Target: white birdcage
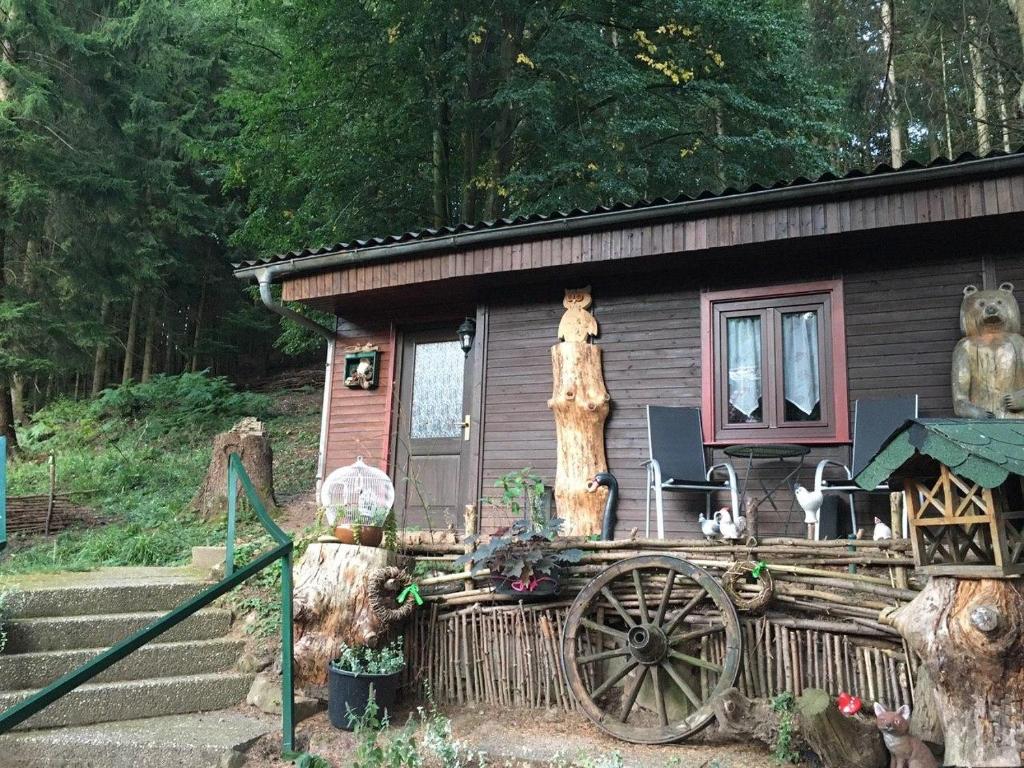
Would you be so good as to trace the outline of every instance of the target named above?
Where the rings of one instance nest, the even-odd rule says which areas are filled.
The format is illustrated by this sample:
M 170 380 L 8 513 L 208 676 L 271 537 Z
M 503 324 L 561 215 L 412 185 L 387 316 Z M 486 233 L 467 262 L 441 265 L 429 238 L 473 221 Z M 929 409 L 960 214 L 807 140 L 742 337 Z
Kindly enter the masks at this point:
M 353 464 L 335 470 L 326 478 L 321 491 L 321 503 L 325 510 L 329 524 L 334 525 L 340 510 L 358 511 L 367 517 L 383 511 L 390 511 L 395 499 L 395 491 L 393 483 L 386 473 L 365 463 L 360 455 Z

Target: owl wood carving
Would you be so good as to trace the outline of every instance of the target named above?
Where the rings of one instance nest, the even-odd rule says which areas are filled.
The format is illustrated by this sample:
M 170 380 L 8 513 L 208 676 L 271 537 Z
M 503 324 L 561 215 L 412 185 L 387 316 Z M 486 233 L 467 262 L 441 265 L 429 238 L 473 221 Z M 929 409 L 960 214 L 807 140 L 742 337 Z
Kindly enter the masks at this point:
M 563 304 L 566 310 L 560 322 L 558 329 L 559 340 L 571 342 L 587 342 L 590 337 L 598 336 L 598 323 L 589 310 L 592 304 L 592 297 L 590 293 L 590 286 L 577 289 L 566 289 Z

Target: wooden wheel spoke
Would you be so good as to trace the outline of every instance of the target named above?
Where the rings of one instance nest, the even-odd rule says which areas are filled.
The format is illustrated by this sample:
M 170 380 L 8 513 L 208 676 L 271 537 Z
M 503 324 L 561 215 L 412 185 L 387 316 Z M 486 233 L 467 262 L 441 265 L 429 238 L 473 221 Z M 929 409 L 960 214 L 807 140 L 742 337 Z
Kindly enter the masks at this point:
M 668 652 L 671 657 L 679 660 L 691 666 L 700 667 L 719 674 L 722 672 L 722 667 L 698 657 L 687 654 L 672 649 Z
M 700 708 L 702 703 L 690 685 L 686 683 L 672 665 L 667 661 L 662 661 L 661 666 L 665 670 L 676 685 L 696 709 Z
M 601 593 L 623 619 L 626 623 L 628 627 L 636 626 L 636 622 L 607 586 L 601 589 Z
M 668 720 L 667 712 L 659 667 L 656 666 L 651 668 L 652 681 L 654 692 L 654 696 L 659 717 L 662 726 L 668 726 Z
M 645 624 L 650 624 L 650 619 L 639 568 L 632 571 L 632 577 L 638 599 L 641 621 Z
M 586 618 L 581 618 L 580 624 L 590 629 L 607 635 L 616 639 L 625 644 L 626 640 L 626 633 L 605 626 Z
M 708 594 L 707 590 L 701 587 L 699 592 L 693 596 L 681 610 L 675 614 L 669 624 L 664 627 L 664 631 L 667 636 L 671 636 L 679 624 Z
M 577 657 L 577 664 L 587 664 L 595 662 L 629 655 L 630 651 L 624 647 Z
M 654 621 L 655 625 L 661 626 L 664 621 L 667 612 L 676 574 L 675 570 L 669 570 L 666 576 L 666 581 L 656 615 Z
M 617 672 L 608 678 L 590 694 L 590 697 L 595 700 L 625 677 L 634 669 L 639 666 L 639 662 L 633 660 L 626 664 Z
M 723 623 L 719 625 L 713 625 L 696 630 L 691 631 L 670 636 L 668 640 L 670 645 L 677 645 L 691 640 L 696 639 L 718 632 L 723 632 L 727 629 Z
M 643 667 L 630 688 L 624 701 L 618 717 L 621 722 L 626 722 L 627 718 L 635 703 L 640 691 L 648 670 L 648 667 Z

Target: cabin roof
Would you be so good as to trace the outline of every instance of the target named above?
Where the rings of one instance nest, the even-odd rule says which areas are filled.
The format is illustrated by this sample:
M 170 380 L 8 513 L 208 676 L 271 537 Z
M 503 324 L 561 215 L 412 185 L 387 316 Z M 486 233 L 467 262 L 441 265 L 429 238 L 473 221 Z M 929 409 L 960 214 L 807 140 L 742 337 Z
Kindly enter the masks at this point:
M 1002 484 L 1010 474 L 1024 475 L 1024 420 L 1008 419 L 913 419 L 906 422 L 887 440 L 867 465 L 854 479 L 857 485 L 866 490 L 873 489 L 895 474 L 918 454 L 929 457 L 945 465 L 955 474 L 986 488 L 993 488 Z
M 738 212 L 745 208 L 767 208 L 803 203 L 816 199 L 828 200 L 845 195 L 864 195 L 875 189 L 884 190 L 970 177 L 984 178 L 1024 167 L 1023 147 L 1010 154 L 995 150 L 982 158 L 966 152 L 951 160 L 939 157 L 926 164 L 910 160 L 898 169 L 882 164 L 869 171 L 855 169 L 841 176 L 826 173 L 813 179 L 800 177 L 787 181 L 777 181 L 768 186 L 754 184 L 744 189 L 727 188 L 717 192 L 707 190 L 694 197 L 684 195 L 602 205 L 589 209 L 576 209 L 419 230 L 312 247 L 242 261 L 234 265 L 239 278 L 249 278 L 265 267 L 288 262 L 288 273 L 294 275 L 323 268 L 322 257 L 337 254 L 352 256 L 345 263 L 406 258 L 444 250 L 510 242 L 642 223 L 723 210 Z

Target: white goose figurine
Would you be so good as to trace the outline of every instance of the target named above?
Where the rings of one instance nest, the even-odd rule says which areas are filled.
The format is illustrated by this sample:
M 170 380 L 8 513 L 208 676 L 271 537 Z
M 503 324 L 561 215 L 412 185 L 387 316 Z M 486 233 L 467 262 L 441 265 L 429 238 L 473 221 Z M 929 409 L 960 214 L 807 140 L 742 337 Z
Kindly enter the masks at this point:
M 718 522 L 720 531 L 723 538 L 733 540 L 741 539 L 746 527 L 746 519 L 741 515 L 737 514 L 734 520 L 728 508 L 722 508 L 715 513 L 715 518 Z
M 893 530 L 879 518 L 875 516 L 874 520 L 875 526 L 874 525 L 873 540 L 875 541 L 891 539 L 893 538 Z
M 709 519 L 702 512 L 698 519 L 701 530 L 706 539 L 711 540 L 721 538 L 719 522 L 713 517 Z

